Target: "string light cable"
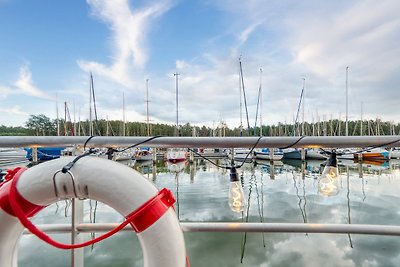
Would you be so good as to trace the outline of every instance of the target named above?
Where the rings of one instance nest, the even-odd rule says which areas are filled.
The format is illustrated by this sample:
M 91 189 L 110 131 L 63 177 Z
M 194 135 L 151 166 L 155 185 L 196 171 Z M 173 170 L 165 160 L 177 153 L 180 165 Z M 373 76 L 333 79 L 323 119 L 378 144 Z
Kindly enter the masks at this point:
M 223 165 L 219 165 L 214 162 L 208 158 L 202 155 L 193 149 L 189 148 L 187 148 L 187 149 L 213 165 L 219 168 L 228 169 L 234 168 L 238 168 L 242 167 L 246 160 L 251 154 L 263 137 L 264 136 L 260 136 L 255 143 L 248 153 L 247 152 L 246 156 L 243 161 L 240 165 L 235 165 L 233 161 L 233 159 L 230 166 Z
M 396 139 L 396 140 L 382 144 L 372 146 L 353 152 L 337 152 L 335 149 L 336 154 L 340 156 L 343 155 L 357 154 L 361 153 L 366 152 L 372 149 L 385 147 L 396 143 L 400 142 L 400 139 Z M 319 148 L 321 151 L 328 155 L 329 155 L 333 152 L 331 151 L 329 151 L 322 148 Z

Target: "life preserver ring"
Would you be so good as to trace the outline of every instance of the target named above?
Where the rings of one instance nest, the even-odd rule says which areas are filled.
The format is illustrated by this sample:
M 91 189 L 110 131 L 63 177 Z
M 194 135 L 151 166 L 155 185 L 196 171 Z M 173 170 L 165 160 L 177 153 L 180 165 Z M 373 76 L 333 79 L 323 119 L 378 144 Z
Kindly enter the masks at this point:
M 19 197 L 18 201 L 27 216 L 31 217 L 45 207 L 63 198 L 71 198 L 75 197 L 92 199 L 100 201 L 108 205 L 126 217 L 142 207 L 150 199 L 154 198 L 158 191 L 154 185 L 147 180 L 139 173 L 128 167 L 113 161 L 90 156 L 84 157 L 77 161 L 71 170 L 73 174 L 72 180 L 68 173 L 62 173 L 58 171 L 71 161 L 74 157 L 66 157 L 42 163 L 19 174 L 15 187 Z M 137 235 L 142 247 L 144 263 L 144 267 L 157 267 L 161 266 L 172 267 L 184 267 L 186 254 L 183 235 L 179 222 L 173 209 L 169 208 L 153 223 L 140 231 Z M 4 181 L 0 189 L 0 266 L 17 267 L 17 244 L 24 228 L 19 219 L 13 215 L 8 199 L 12 181 Z M 58 172 L 57 176 L 53 175 Z

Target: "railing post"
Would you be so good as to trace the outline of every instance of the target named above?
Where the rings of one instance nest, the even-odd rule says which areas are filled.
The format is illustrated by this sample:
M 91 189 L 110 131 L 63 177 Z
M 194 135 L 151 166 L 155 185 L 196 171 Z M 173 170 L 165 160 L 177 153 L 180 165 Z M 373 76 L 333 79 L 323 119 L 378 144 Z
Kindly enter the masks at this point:
M 300 152 L 301 150 L 301 160 L 304 161 L 305 161 L 306 156 L 306 152 L 305 148 L 301 148 Z
M 270 161 L 273 162 L 274 160 L 274 148 L 269 148 L 270 154 Z
M 32 150 L 32 155 L 31 153 L 32 158 L 32 162 L 34 163 L 38 163 L 38 154 L 37 147 L 33 147 Z
M 83 201 L 76 198 L 72 198 L 72 216 L 71 220 L 72 220 L 71 243 L 72 244 L 80 243 L 83 241 L 82 234 L 80 234 L 77 230 L 77 225 L 83 223 Z M 71 252 L 71 267 L 84 267 L 84 248 L 81 248 L 77 249 L 72 249 Z

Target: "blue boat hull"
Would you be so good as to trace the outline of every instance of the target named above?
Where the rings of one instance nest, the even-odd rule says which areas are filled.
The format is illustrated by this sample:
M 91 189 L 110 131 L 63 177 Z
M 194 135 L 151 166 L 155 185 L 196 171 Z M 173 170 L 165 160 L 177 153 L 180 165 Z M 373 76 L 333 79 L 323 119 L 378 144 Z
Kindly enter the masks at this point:
M 51 147 L 45 148 L 47 147 L 40 147 L 42 148 L 37 148 L 37 155 L 38 161 L 46 161 L 58 158 L 61 156 L 61 151 L 65 149 L 65 147 Z M 29 161 L 32 161 L 32 148 L 25 148 L 23 149 L 27 152 L 26 157 Z

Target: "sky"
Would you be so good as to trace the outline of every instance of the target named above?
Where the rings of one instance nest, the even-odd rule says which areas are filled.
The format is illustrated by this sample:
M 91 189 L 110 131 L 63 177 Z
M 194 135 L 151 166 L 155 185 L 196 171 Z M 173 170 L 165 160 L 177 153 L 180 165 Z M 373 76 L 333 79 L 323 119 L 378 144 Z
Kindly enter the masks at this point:
M 214 127 L 223 121 L 230 127 L 237 127 L 240 123 L 239 57 L 241 61 L 250 126 L 254 125 L 259 97 L 258 89 L 263 88 L 258 120 L 265 124 L 292 123 L 297 112 L 301 92 L 304 85 L 304 116 L 306 121 L 313 122 L 332 119 L 346 120 L 346 81 L 347 79 L 348 120 L 371 119 L 399 122 L 398 108 L 400 103 L 400 1 L 394 0 L 280 1 L 258 0 L 243 1 L 227 0 L 134 0 L 40 1 L 0 0 L 0 125 L 23 127 L 31 115 L 43 114 L 53 119 L 65 117 L 65 102 L 72 121 L 89 119 L 90 101 L 90 72 L 93 76 L 98 119 L 122 120 L 124 115 L 127 121 L 146 121 L 146 103 L 151 123 L 176 124 L 176 88 L 178 83 L 178 123 Z M 247 126 L 244 104 L 242 114 L 243 124 Z

